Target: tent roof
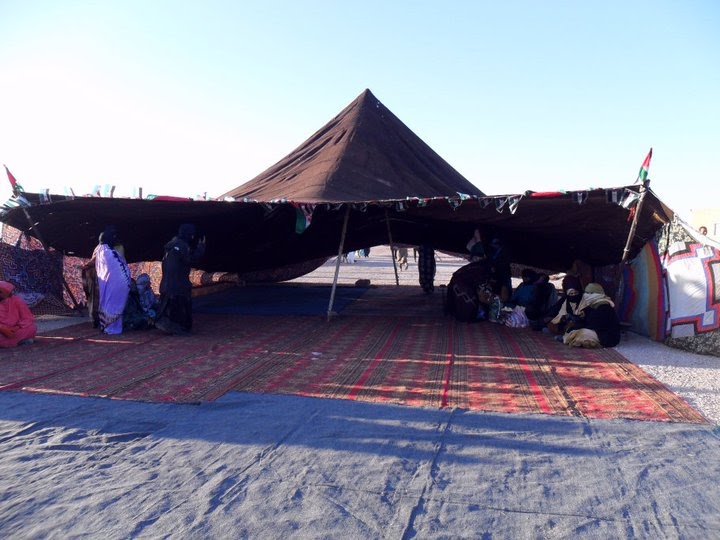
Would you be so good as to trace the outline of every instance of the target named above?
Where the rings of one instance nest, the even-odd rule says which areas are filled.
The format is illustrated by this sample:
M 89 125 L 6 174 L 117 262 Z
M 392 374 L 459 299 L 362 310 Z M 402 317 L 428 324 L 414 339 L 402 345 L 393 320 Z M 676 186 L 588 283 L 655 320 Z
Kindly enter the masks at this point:
M 512 247 L 515 262 L 558 271 L 565 270 L 577 259 L 596 266 L 620 262 L 631 227 L 641 185 L 566 193 L 514 195 L 487 197 L 444 197 L 363 203 L 311 204 L 305 209 L 313 215 L 310 226 L 301 234 L 295 231 L 300 209 L 294 203 L 281 203 L 116 199 L 96 197 L 68 199 L 54 196 L 51 203 L 40 204 L 37 195 L 26 194 L 32 206 L 6 210 L 0 220 L 43 239 L 48 245 L 66 253 L 89 257 L 97 242 L 98 232 L 111 223 L 118 227 L 129 262 L 161 259 L 164 244 L 175 234 L 179 223 L 194 222 L 207 237 L 206 257 L 198 266 L 209 271 L 251 271 L 273 268 L 337 254 L 346 212 L 349 218 L 344 251 L 388 243 L 388 223 L 394 242 L 416 245 L 427 241 L 440 250 L 463 253 L 474 228 L 480 227 L 487 237 L 499 236 Z M 628 255 L 634 256 L 662 225 L 672 219 L 673 213 L 648 188 Z
M 342 111 L 292 152 L 252 180 L 226 193 L 220 197 L 249 198 L 259 201 L 268 201 L 284 199 L 299 202 L 355 202 L 420 197 L 449 196 L 461 193 L 472 195 L 484 195 L 481 191 L 448 164 L 377 99 L 369 90 L 365 90 Z
M 0 220 L 43 240 L 47 245 L 68 254 L 89 258 L 105 225 L 114 224 L 118 228 L 129 262 L 161 259 L 164 245 L 176 232 L 180 223 L 193 222 L 207 238 L 206 257 L 196 266 L 208 271 L 248 272 L 275 268 L 338 254 L 345 218 L 348 225 L 343 251 L 389 243 L 389 231 L 394 242 L 414 245 L 428 243 L 441 250 L 461 253 L 476 226 L 488 236 L 501 236 L 512 249 L 514 262 L 560 271 L 566 269 L 577 259 L 596 266 L 620 263 L 643 185 L 572 192 L 486 196 L 444 161 L 366 90 L 338 115 L 292 153 L 253 180 L 223 195 L 236 200 L 196 201 L 173 198 L 150 200 L 52 196 L 48 202 L 45 196 L 29 193 L 7 202 L 0 212 Z M 672 212 L 648 188 L 628 255 L 635 255 L 663 224 L 672 218 Z M 301 232 L 296 227 L 311 217 L 310 227 Z

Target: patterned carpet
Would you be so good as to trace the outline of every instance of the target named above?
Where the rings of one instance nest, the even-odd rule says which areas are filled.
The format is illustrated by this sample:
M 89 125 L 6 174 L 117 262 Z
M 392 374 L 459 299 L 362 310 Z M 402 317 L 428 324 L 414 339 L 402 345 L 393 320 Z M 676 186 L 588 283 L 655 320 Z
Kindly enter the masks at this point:
M 0 389 L 87 395 L 145 401 L 189 403 L 215 399 L 230 391 L 289 394 L 403 404 L 410 406 L 446 407 L 499 412 L 540 413 L 586 417 L 705 423 L 705 419 L 678 396 L 613 350 L 575 350 L 555 342 L 545 334 L 486 323 L 465 324 L 437 315 L 437 306 L 421 295 L 407 303 L 410 316 L 384 315 L 375 303 L 376 314 L 341 315 L 329 321 L 319 316 L 257 316 L 197 314 L 194 335 L 186 337 L 166 336 L 154 330 L 111 336 L 101 335 L 87 323 L 52 331 L 38 337 L 35 344 L 0 352 Z M 424 302 L 429 306 L 425 313 L 418 307 Z

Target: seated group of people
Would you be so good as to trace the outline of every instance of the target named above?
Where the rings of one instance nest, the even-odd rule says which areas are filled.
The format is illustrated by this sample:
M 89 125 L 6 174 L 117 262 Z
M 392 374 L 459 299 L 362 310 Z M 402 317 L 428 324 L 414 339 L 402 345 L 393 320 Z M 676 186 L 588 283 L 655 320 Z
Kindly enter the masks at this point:
M 556 335 L 555 339 L 573 347 L 595 348 L 616 346 L 620 340 L 620 323 L 613 302 L 606 294 L 602 286 L 596 283 L 590 283 L 583 289 L 580 279 L 572 274 L 566 275 L 562 283 L 562 290 L 559 296 L 548 275 L 528 268 L 522 271 L 522 281 L 514 291 L 510 284 L 510 266 L 506 256 L 502 258 L 503 246 L 499 240 L 493 240 L 490 245 L 489 256 L 485 250 L 478 230 L 467 246 L 471 262 L 457 270 L 453 275 L 448 286 L 444 312 L 466 322 L 487 320 L 515 327 L 526 327 Z

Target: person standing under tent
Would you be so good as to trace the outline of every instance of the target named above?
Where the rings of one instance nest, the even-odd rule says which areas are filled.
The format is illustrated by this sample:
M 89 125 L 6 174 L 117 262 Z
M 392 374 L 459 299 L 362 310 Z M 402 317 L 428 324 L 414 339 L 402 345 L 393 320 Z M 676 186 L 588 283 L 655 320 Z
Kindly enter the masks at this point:
M 95 252 L 89 261 L 80 267 L 83 292 L 85 293 L 88 313 L 91 318 L 94 329 L 100 327 L 99 306 L 99 288 L 96 267 Z M 124 245 L 117 243 L 111 247 L 120 255 L 123 260 L 125 259 Z M 117 237 L 115 226 L 109 226 L 105 228 L 109 234 L 113 234 Z
M 404 247 L 397 247 L 397 259 L 398 265 L 400 270 L 406 270 L 408 267 L 408 249 L 405 245 Z
M 98 285 L 98 318 L 101 331 L 106 334 L 121 334 L 123 329 L 123 315 L 131 284 L 131 274 L 123 255 L 114 248 L 118 243 L 116 229 L 110 225 L 100 234 L 98 246 L 94 250 L 93 256 Z
M 434 248 L 427 243 L 417 247 L 418 253 L 418 272 L 420 285 L 424 292 L 428 294 L 432 293 L 434 290 L 434 279 L 436 272 L 436 264 Z
M 177 234 L 164 247 L 165 253 L 162 262 L 162 278 L 160 284 L 160 305 L 158 309 L 158 317 L 155 323 L 155 327 L 168 334 L 183 335 L 190 333 L 192 326 L 192 303 L 191 296 L 192 286 L 190 279 L 191 264 L 203 256 L 205 248 L 205 239 L 198 240 L 196 227 L 192 224 L 181 224 Z

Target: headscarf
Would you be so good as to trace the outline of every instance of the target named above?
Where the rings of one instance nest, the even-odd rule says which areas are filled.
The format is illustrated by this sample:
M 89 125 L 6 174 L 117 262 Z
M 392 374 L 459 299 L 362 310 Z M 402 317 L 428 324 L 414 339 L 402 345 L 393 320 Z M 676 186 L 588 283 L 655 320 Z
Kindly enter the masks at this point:
M 179 238 L 189 243 L 193 241 L 196 234 L 196 229 L 195 225 L 188 223 L 184 224 L 181 224 L 179 228 L 178 235 Z
M 6 294 L 10 295 L 14 291 L 15 287 L 12 283 L 5 281 L 0 281 L 0 290 L 4 291 Z
M 136 280 L 136 284 L 139 289 L 149 288 L 151 283 L 150 277 L 147 273 L 143 273 L 138 276 Z
M 600 294 L 605 295 L 605 292 L 603 288 L 600 284 L 596 283 L 589 283 L 585 288 L 584 292 L 590 294 Z
M 144 312 L 151 317 L 155 317 L 155 311 L 152 309 L 155 303 L 156 299 L 155 295 L 151 287 L 151 281 L 149 275 L 146 273 L 141 273 L 136 279 L 136 284 L 139 300 Z
M 565 296 L 565 301 L 563 301 L 558 312 L 551 322 L 558 325 L 566 315 L 575 314 L 580 313 L 580 305 L 584 296 L 582 292 L 581 280 L 576 276 L 568 273 L 563 279 L 562 286 Z
M 105 227 L 105 228 L 99 237 L 99 243 L 108 245 L 112 248 L 117 242 L 117 231 L 115 226 L 111 225 Z
M 596 307 L 604 304 L 608 304 L 614 308 L 614 304 L 610 298 L 606 296 L 603 287 L 597 283 L 589 283 L 586 287 L 582 298 L 575 312 L 579 313 L 588 307 Z
M 582 287 L 580 279 L 576 276 L 572 274 L 567 274 L 562 281 L 562 289 L 566 294 L 569 289 L 574 289 L 577 291 L 581 291 Z

